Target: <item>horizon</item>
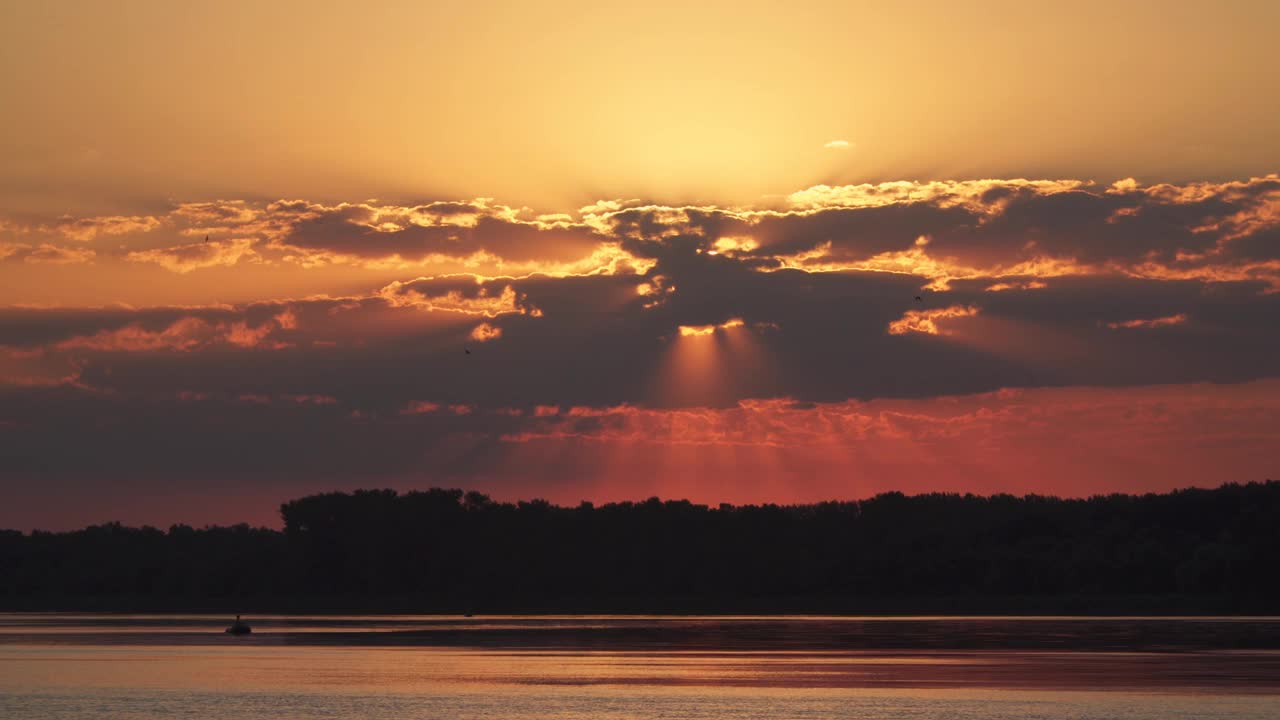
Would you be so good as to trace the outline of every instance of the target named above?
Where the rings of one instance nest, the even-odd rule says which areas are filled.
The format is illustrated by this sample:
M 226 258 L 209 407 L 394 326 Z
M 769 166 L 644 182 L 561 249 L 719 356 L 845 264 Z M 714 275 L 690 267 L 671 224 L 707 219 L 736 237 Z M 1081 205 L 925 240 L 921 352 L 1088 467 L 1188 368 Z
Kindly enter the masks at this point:
M 126 529 L 171 531 L 179 526 L 198 530 L 233 528 L 246 525 L 255 530 L 281 530 L 286 507 L 294 502 L 320 497 L 340 497 L 350 499 L 361 494 L 393 493 L 395 498 L 440 493 L 457 494 L 461 504 L 467 505 L 472 494 L 480 495 L 488 503 L 514 507 L 543 503 L 555 510 L 605 509 L 620 507 L 633 507 L 651 503 L 684 505 L 713 512 L 729 510 L 749 510 L 773 507 L 784 509 L 810 508 L 830 504 L 837 505 L 860 504 L 891 496 L 900 496 L 907 499 L 938 498 L 977 500 L 1012 499 L 1020 501 L 1037 500 L 1064 502 L 1091 502 L 1119 498 L 1169 497 L 1183 494 L 1280 485 L 1280 481 L 1269 478 L 1263 480 L 1231 481 L 1215 486 L 1186 486 L 1167 490 L 1138 493 L 1110 492 L 1085 495 L 1022 494 L 1002 493 L 981 494 L 955 491 L 931 491 L 907 494 L 893 489 L 861 497 L 832 497 L 806 501 L 785 503 L 763 502 L 758 503 L 698 502 L 685 498 L 652 496 L 641 499 L 597 501 L 582 499 L 576 502 L 557 502 L 538 497 L 497 498 L 474 489 L 439 487 L 412 488 L 405 490 L 371 487 L 348 490 L 321 490 L 283 501 L 278 505 L 275 524 L 245 522 L 197 525 L 176 521 L 165 525 L 140 524 L 130 525 L 113 519 L 68 528 L 32 528 L 28 529 L 0 527 L 0 532 L 17 531 L 29 536 L 33 533 L 71 533 L 109 526 L 119 526 Z

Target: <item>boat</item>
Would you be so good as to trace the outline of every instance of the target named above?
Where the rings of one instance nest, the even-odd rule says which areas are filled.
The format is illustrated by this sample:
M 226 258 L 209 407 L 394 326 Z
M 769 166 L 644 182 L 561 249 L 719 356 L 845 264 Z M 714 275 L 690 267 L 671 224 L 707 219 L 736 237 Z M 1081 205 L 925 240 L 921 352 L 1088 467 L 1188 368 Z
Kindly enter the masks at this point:
M 252 628 L 246 623 L 241 620 L 241 616 L 237 614 L 235 622 L 225 630 L 226 633 L 234 635 L 246 635 L 252 633 Z

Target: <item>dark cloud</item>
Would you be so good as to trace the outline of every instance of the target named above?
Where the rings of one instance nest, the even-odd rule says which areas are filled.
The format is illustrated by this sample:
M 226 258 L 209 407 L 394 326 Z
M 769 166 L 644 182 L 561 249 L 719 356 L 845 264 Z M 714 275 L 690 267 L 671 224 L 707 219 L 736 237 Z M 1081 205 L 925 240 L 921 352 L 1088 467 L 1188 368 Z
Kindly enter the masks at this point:
M 1218 185 L 1090 188 L 990 182 L 954 189 L 825 190 L 826 205 L 789 211 L 701 208 L 609 207 L 571 222 L 473 203 L 431 204 L 407 208 L 280 202 L 269 206 L 185 207 L 190 218 L 240 224 L 243 244 L 370 258 L 489 253 L 517 262 L 564 264 L 609 246 L 629 260 L 580 269 L 501 276 L 451 274 L 406 278 L 347 297 L 269 300 L 235 307 L 0 308 L 0 467 L 7 477 L 54 480 L 101 471 L 118 478 L 181 474 L 200 484 L 223 478 L 379 478 L 428 466 L 434 479 L 480 476 L 511 442 L 649 432 L 657 413 L 674 411 L 692 426 L 765 401 L 785 413 L 825 413 L 833 403 L 910 400 L 1047 387 L 1119 388 L 1157 384 L 1238 383 L 1280 375 L 1280 264 L 1276 264 L 1277 182 L 1268 180 Z M 757 440 L 796 436 L 793 426 L 759 426 Z M 221 246 L 213 249 L 170 254 L 177 261 L 198 262 Z M 738 431 L 726 420 L 712 435 L 733 439 Z
M 463 257 L 483 252 L 513 262 L 570 262 L 588 255 L 606 239 L 585 226 L 520 220 L 483 214 L 484 209 L 451 204 L 443 207 L 437 204 L 415 208 L 390 209 L 367 206 L 343 206 L 316 211 L 295 222 L 277 240 L 279 245 L 310 251 L 322 251 L 368 259 L 394 257 L 416 262 L 434 255 Z M 450 222 L 464 215 L 470 218 L 470 222 Z
M 776 267 L 780 262 L 813 268 L 888 269 L 911 272 L 931 262 L 930 277 L 963 277 L 1022 270 L 1039 274 L 1084 274 L 1120 272 L 1149 277 L 1261 278 L 1280 288 L 1280 265 L 1275 264 L 1280 211 L 1280 182 L 1271 177 L 1236 183 L 1142 187 L 1128 180 L 1103 188 L 1080 183 L 1030 183 L 1026 181 L 986 181 L 827 188 L 797 194 L 794 210 L 767 210 L 640 206 L 605 214 L 595 219 L 605 235 L 620 238 L 626 250 L 637 256 L 669 261 L 692 253 L 722 250 L 740 259 L 754 258 L 760 268 Z
M 388 413 L 410 400 L 491 407 L 733 404 L 743 399 L 782 396 L 808 401 L 957 394 L 1034 385 L 1124 385 L 1150 382 L 1241 381 L 1274 374 L 1273 359 L 1280 351 L 1280 294 L 1263 292 L 1260 283 L 1149 280 L 1116 275 L 1048 278 L 1036 289 L 988 292 L 986 280 L 958 281 L 951 291 L 926 293 L 923 303 L 912 300 L 925 278 L 890 273 L 777 271 L 762 273 L 729 258 L 692 253 L 657 265 L 646 275 L 534 276 L 516 279 L 434 278 L 398 283 L 366 298 L 263 303 L 232 309 L 9 310 L 0 315 L 2 346 L 76 360 L 81 383 L 104 391 L 161 395 L 180 392 L 317 394 L 336 397 L 354 409 Z M 674 392 L 669 386 L 689 354 L 705 351 L 718 356 L 713 381 Z M 890 325 L 910 312 L 930 312 L 953 307 L 973 307 L 971 317 L 939 315 L 940 334 L 887 332 Z M 1185 323 L 1138 332 L 1116 333 L 1113 324 L 1185 314 Z M 481 322 L 501 330 L 501 336 L 469 356 L 460 351 Z M 677 289 L 652 305 L 635 288 L 657 276 Z M 681 337 L 679 327 L 722 326 L 733 319 L 743 323 L 704 337 Z
M 961 207 L 939 207 L 929 203 L 909 203 L 867 208 L 835 208 L 805 215 L 765 216 L 757 225 L 761 246 L 758 253 L 785 255 L 806 252 L 830 242 L 832 256 L 844 260 L 861 260 L 883 253 L 909 249 L 920 236 L 937 236 L 952 232 L 969 232 L 979 221 L 980 217 L 972 211 Z

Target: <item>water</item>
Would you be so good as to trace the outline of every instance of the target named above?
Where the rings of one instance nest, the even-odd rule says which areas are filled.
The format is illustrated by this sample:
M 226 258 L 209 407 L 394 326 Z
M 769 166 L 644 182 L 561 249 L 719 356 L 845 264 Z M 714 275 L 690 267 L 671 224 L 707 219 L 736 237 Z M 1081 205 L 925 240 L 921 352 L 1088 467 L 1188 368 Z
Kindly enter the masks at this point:
M 1265 618 L 1016 618 L 616 617 L 253 616 L 254 635 L 238 638 L 221 633 L 229 618 L 197 615 L 136 615 L 0 614 L 0 718 L 202 718 L 437 718 L 444 720 L 531 718 L 551 720 L 661 718 L 711 719 L 944 718 L 959 720 L 1280 719 L 1280 620 Z

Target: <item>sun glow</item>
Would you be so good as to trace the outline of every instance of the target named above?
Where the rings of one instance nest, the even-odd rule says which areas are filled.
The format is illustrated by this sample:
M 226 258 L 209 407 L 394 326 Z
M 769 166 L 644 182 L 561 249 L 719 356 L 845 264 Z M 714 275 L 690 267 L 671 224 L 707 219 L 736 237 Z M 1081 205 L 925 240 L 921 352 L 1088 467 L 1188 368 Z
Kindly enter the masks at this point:
M 750 252 L 758 248 L 758 244 L 754 239 L 747 237 L 738 237 L 726 236 L 716 240 L 713 245 L 714 249 L 708 254 L 723 254 L 730 255 L 742 252 Z
M 734 328 L 743 327 L 745 323 L 741 318 L 734 318 L 718 324 L 691 326 L 679 326 L 679 334 L 683 337 L 712 335 L 718 330 L 726 330 Z

